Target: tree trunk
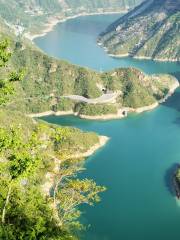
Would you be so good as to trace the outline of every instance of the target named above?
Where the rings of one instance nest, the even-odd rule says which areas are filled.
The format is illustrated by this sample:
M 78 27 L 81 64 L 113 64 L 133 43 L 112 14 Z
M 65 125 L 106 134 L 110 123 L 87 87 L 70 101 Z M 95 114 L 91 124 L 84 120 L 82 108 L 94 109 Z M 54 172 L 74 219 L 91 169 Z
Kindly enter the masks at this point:
M 54 206 L 56 209 L 56 195 L 58 187 L 58 183 L 56 183 L 54 189 L 53 200 L 54 198 Z
M 54 207 L 54 215 L 57 221 L 59 222 L 60 218 L 59 220 L 59 216 L 57 206 L 56 198 L 56 194 L 58 190 L 58 188 L 59 182 L 58 182 L 56 183 L 55 183 L 53 196 L 53 200 L 54 204 L 53 203 Z
M 9 203 L 10 196 L 12 187 L 11 188 L 11 184 L 10 184 L 6 198 L 6 199 L 3 210 L 2 215 L 2 224 L 4 224 L 5 223 L 6 209 Z

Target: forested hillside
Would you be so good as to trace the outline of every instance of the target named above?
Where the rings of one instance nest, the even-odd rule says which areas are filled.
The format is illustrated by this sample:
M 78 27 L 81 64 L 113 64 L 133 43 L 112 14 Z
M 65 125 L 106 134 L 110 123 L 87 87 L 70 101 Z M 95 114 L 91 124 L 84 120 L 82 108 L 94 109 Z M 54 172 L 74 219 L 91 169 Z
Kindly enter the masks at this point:
M 30 32 L 37 32 L 38 28 L 44 26 L 44 24 L 48 22 L 51 17 L 55 18 L 56 17 L 61 19 L 81 13 L 88 13 L 112 11 L 118 12 L 119 11 L 126 10 L 133 7 L 143 0 L 115 0 L 111 1 L 105 0 L 49 0 L 25 0 L 27 1 L 19 0 L 7 0 L 9 1 L 0 0 L 0 16 L 9 23 L 13 25 L 16 29 L 18 31 L 30 30 Z
M 104 187 L 98 186 L 92 179 L 77 179 L 77 173 L 84 171 L 83 164 L 84 157 L 89 155 L 89 150 L 93 152 L 103 145 L 100 138 L 95 133 L 85 133 L 77 129 L 64 127 L 59 127 L 36 121 L 23 114 L 20 110 L 16 111 L 12 111 L 8 109 L 8 103 L 11 96 L 15 94 L 15 84 L 22 81 L 24 76 L 24 70 L 12 70 L 8 68 L 7 64 L 12 54 L 7 40 L 0 41 L 0 68 L 1 72 L 0 83 L 0 182 L 0 239 L 11 240 L 33 239 L 70 240 L 75 240 L 77 235 L 77 231 L 83 228 L 78 220 L 82 212 L 77 208 L 82 204 L 87 204 L 92 205 L 100 200 L 99 193 L 105 191 Z M 105 144 L 107 137 L 103 143 Z
M 107 49 L 109 54 L 112 54 L 116 56 L 122 56 L 129 55 L 133 57 L 142 58 L 149 58 L 161 60 L 174 61 L 178 61 L 180 58 L 180 41 L 179 43 L 180 35 L 180 4 L 179 0 L 149 0 L 151 1 L 144 2 L 133 10 L 128 13 L 107 28 L 105 32 L 100 35 L 99 42 L 102 43 Z
M 16 90 L 16 95 L 12 97 L 8 104 L 9 109 L 17 110 L 18 109 L 26 113 L 36 113 L 50 111 L 65 111 L 69 110 L 78 112 L 83 114 L 88 113 L 86 104 L 79 105 L 79 102 L 62 97 L 64 96 L 73 94 L 83 96 L 87 98 L 95 98 L 100 96 L 104 93 L 103 88 L 108 92 L 112 92 L 117 93 L 117 97 L 116 102 L 111 105 L 107 105 L 105 109 L 104 105 L 99 105 L 93 113 L 98 114 L 98 113 L 105 114 L 111 112 L 117 111 L 118 108 L 126 107 L 137 108 L 152 104 L 165 96 L 175 81 L 172 76 L 165 75 L 149 76 L 144 74 L 140 71 L 132 68 L 124 68 L 116 69 L 112 71 L 104 73 L 99 73 L 89 69 L 76 66 L 64 61 L 55 59 L 46 55 L 32 44 L 25 40 L 22 41 L 14 36 L 13 32 L 4 25 L 2 23 L 1 28 L 1 38 L 9 38 L 11 48 L 14 53 L 9 63 L 8 68 L 12 70 L 24 69 L 25 75 L 23 81 L 19 82 L 15 84 Z M 94 108 L 94 106 L 89 106 L 89 107 Z M 1 75 L 5 74 L 3 71 Z

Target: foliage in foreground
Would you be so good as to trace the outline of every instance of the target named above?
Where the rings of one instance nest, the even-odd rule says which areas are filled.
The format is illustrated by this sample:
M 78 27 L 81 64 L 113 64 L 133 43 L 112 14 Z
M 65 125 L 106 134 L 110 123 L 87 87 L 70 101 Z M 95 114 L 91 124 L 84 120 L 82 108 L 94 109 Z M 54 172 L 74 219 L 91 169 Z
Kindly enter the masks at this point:
M 14 82 L 21 80 L 23 76 L 22 72 L 18 73 L 9 73 L 6 68 L 6 72 L 9 77 L 5 80 L 1 79 L 0 92 L 1 99 L 0 106 L 0 118 L 3 120 L 0 129 L 0 239 L 10 240 L 35 239 L 46 240 L 44 239 L 59 240 L 76 240 L 75 232 L 83 227 L 78 220 L 82 212 L 77 208 L 82 204 L 92 205 L 100 200 L 99 193 L 105 191 L 104 187 L 97 186 L 93 180 L 83 179 L 77 179 L 77 173 L 83 171 L 83 159 L 77 157 L 88 150 L 90 146 L 99 141 L 98 137 L 92 133 L 84 133 L 79 130 L 70 128 L 59 128 L 42 123 L 32 123 L 28 125 L 28 121 L 22 125 L 17 115 L 18 124 L 16 118 L 17 112 L 8 111 L 8 117 L 9 125 L 3 119 L 7 117 L 4 108 L 5 105 L 14 91 Z M 11 54 L 8 51 L 8 43 L 5 41 L 0 44 L 0 59 L 1 63 L 0 68 L 4 70 Z M 50 180 L 46 177 L 50 175 Z M 14 120 L 11 122 L 9 118 Z M 75 153 L 76 157 L 72 157 Z
M 84 203 L 92 205 L 94 203 L 99 201 L 98 193 L 106 189 L 98 186 L 91 180 L 86 179 L 78 180 L 76 177 L 77 172 L 83 170 L 83 160 L 70 158 L 67 153 L 63 144 L 68 141 L 71 130 L 67 128 L 50 128 L 43 124 L 39 124 L 29 135 L 25 137 L 21 130 L 12 128 L 10 130 L 3 128 L 0 129 L 0 157 L 1 161 L 0 166 L 0 202 L 1 216 L 0 239 L 61 239 L 60 236 L 69 235 L 69 231 L 82 228 L 81 224 L 77 220 L 81 214 L 77 207 Z M 52 175 L 52 180 L 49 182 L 52 186 L 51 190 L 51 194 L 45 194 L 46 189 L 44 189 L 47 182 L 46 177 L 47 172 Z M 59 161 L 55 163 L 55 155 Z
M 9 98 L 10 95 L 13 94 L 14 90 L 13 86 L 13 82 L 22 80 L 24 71 L 20 70 L 21 71 L 17 72 L 14 71 L 7 74 L 6 78 L 2 79 L 0 77 L 0 106 L 6 102 Z M 0 70 L 3 66 L 5 68 L 5 72 L 8 72 L 6 71 L 7 61 L 8 63 L 10 56 L 11 58 L 11 52 L 8 51 L 8 48 L 9 44 L 8 40 L 3 40 L 5 41 L 0 42 Z M 2 76 L 2 72 L 0 72 L 1 74 Z

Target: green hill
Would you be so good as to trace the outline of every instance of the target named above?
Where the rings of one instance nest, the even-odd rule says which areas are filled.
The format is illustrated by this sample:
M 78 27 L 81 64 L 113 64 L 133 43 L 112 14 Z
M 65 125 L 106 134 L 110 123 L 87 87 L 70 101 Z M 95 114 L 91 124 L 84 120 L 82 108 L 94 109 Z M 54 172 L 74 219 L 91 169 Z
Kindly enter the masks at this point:
M 107 49 L 109 54 L 112 54 L 116 56 L 120 56 L 129 55 L 133 57 L 142 58 L 150 58 L 160 60 L 175 61 L 179 61 L 180 55 L 180 46 L 179 42 L 180 36 L 180 2 L 177 0 L 149 0 L 151 1 L 144 2 L 134 9 L 127 14 L 122 17 L 110 26 L 109 26 L 105 32 L 101 34 L 98 41 L 104 45 Z
M 7 0 L 9 1 L 0 0 L 0 16 L 10 24 L 17 30 L 24 31 L 28 30 L 32 33 L 39 32 L 39 27 L 43 27 L 45 23 L 49 22 L 49 19 L 57 17 L 61 19 L 65 18 L 68 16 L 73 16 L 82 13 L 107 12 L 115 11 L 116 12 L 123 11 L 133 7 L 141 2 L 143 0 L 114 0 L 110 2 L 109 0 L 65 0 L 61 1 L 57 0 L 25 0 L 27 1 L 19 0 Z
M 165 96 L 176 81 L 173 76 L 165 75 L 147 75 L 138 70 L 131 68 L 119 68 L 109 72 L 99 73 L 92 70 L 74 65 L 62 60 L 58 60 L 48 56 L 40 50 L 33 44 L 29 40 L 17 38 L 11 30 L 2 21 L 0 31 L 0 39 L 9 38 L 11 43 L 11 50 L 14 52 L 9 63 L 8 68 L 12 70 L 25 68 L 25 76 L 23 81 L 16 83 L 16 95 L 11 97 L 11 99 L 8 104 L 8 109 L 22 111 L 26 113 L 37 113 L 49 111 L 68 111 L 70 110 L 79 113 L 93 115 L 115 113 L 118 109 L 123 107 L 136 108 L 142 107 L 153 104 Z M 77 101 L 72 100 L 62 97 L 69 95 L 79 95 L 88 98 L 97 98 L 104 94 L 104 88 L 107 93 L 113 92 L 118 94 L 116 101 L 111 104 L 97 104 L 98 106 L 93 105 L 81 104 Z M 6 75 L 3 71 L 0 76 Z

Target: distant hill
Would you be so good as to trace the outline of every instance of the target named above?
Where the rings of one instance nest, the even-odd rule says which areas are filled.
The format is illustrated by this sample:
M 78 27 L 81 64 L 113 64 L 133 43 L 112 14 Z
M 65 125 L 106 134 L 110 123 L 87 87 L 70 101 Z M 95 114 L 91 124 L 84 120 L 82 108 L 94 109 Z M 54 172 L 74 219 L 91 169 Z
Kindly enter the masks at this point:
M 21 0 L 7 0 L 9 1 L 0 0 L 0 16 L 6 21 L 10 24 L 17 26 L 21 26 L 24 30 L 30 30 L 31 32 L 35 32 L 39 31 L 39 27 L 42 27 L 50 18 L 55 17 L 64 18 L 68 16 L 71 16 L 82 13 L 107 12 L 115 11 L 116 12 L 127 10 L 134 7 L 143 0 L 111 0 L 113 1 L 105 0 L 25 0 L 27 1 Z
M 101 34 L 98 41 L 105 47 L 107 48 L 108 53 L 117 56 L 122 56 L 129 55 L 133 57 L 142 58 L 150 58 L 159 60 L 178 61 L 180 58 L 180 0 L 150 0 L 145 2 L 144 2 L 138 6 L 133 10 L 119 19 L 114 23 L 107 28 L 105 32 Z

